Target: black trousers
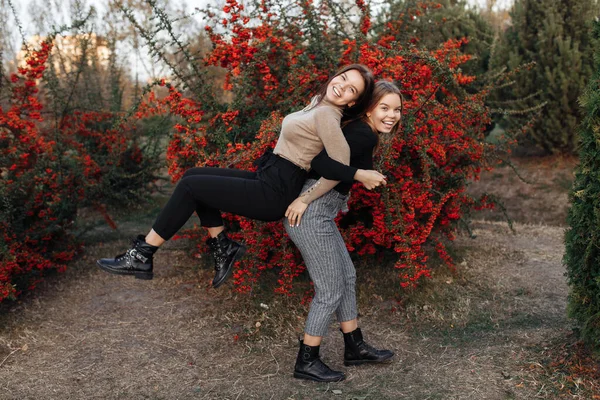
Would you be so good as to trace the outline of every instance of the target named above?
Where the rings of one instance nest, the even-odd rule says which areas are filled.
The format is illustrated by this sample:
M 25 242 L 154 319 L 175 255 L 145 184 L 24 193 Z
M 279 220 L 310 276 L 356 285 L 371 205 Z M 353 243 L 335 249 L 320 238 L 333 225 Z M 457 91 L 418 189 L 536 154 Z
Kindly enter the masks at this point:
M 288 206 L 299 195 L 307 176 L 306 171 L 287 160 L 268 152 L 257 161 L 258 168 L 256 172 L 225 168 L 192 168 L 186 171 L 169 200 L 154 223 L 153 228 L 163 239 L 168 240 L 185 224 L 195 210 L 203 227 L 217 227 L 223 225 L 221 212 L 227 212 L 262 221 L 277 221 L 283 217 Z

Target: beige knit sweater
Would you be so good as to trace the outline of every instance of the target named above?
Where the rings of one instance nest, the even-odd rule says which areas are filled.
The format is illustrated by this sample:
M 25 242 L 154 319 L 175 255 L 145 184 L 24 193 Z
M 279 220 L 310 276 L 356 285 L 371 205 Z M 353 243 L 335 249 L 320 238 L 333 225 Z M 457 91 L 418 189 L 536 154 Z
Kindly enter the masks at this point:
M 306 111 L 302 110 L 288 115 L 283 119 L 281 131 L 274 153 L 292 162 L 305 170 L 309 170 L 312 159 L 325 148 L 330 157 L 348 166 L 350 158 L 350 150 L 340 127 L 342 110 L 323 100 L 320 104 Z M 320 197 L 337 185 L 340 181 L 332 181 L 321 177 L 313 186 L 301 194 L 302 201 L 307 204 Z

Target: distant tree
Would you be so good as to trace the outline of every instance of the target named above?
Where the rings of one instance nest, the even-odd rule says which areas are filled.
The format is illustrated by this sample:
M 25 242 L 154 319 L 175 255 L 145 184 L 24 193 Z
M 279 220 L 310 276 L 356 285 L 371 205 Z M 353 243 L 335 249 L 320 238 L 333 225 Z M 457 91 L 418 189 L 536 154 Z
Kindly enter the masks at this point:
M 468 39 L 461 50 L 465 53 L 472 56 L 471 60 L 461 67 L 469 75 L 481 76 L 487 72 L 491 48 L 494 40 L 495 31 L 489 20 L 480 14 L 478 9 L 473 8 L 464 0 L 444 0 L 432 2 L 416 0 L 394 0 L 383 13 L 379 15 L 377 23 L 379 27 L 378 31 L 383 32 L 386 27 L 394 26 L 397 33 L 396 40 L 403 44 L 410 43 L 420 48 L 429 49 L 434 49 L 450 39 Z
M 572 152 L 576 149 L 576 135 L 579 116 L 577 100 L 592 73 L 592 58 L 593 40 L 591 36 L 591 21 L 597 15 L 598 5 L 595 0 L 516 0 L 511 13 L 512 23 L 504 34 L 497 53 L 496 65 L 506 66 L 509 71 L 519 68 L 525 63 L 536 62 L 528 71 L 515 77 L 515 82 L 504 92 L 505 96 L 522 100 L 520 106 L 523 110 L 544 103 L 546 104 L 531 129 L 531 142 L 547 153 Z

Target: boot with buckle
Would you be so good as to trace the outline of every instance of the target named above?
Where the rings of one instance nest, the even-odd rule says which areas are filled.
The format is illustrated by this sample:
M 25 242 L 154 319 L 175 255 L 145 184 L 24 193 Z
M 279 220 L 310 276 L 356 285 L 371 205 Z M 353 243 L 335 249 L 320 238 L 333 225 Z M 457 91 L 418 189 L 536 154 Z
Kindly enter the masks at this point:
M 380 350 L 373 347 L 363 340 L 361 329 L 358 328 L 350 333 L 343 333 L 345 346 L 344 357 L 344 365 L 348 366 L 355 365 L 360 365 L 366 363 L 380 363 L 390 359 L 395 354 L 389 350 Z
M 106 258 L 97 260 L 97 265 L 102 269 L 112 274 L 125 275 L 133 275 L 136 279 L 151 280 L 153 277 L 153 255 L 158 250 L 158 246 L 153 246 L 145 242 L 145 237 L 139 234 L 137 238 L 132 240 L 133 244 L 131 248 L 124 253 L 113 258 Z
M 206 243 L 207 243 L 214 258 L 215 264 L 215 276 L 212 283 L 213 288 L 217 288 L 222 285 L 232 272 L 234 263 L 242 257 L 246 250 L 246 246 L 230 239 L 223 230 L 217 237 L 208 239 Z
M 333 370 L 324 363 L 320 358 L 319 354 L 320 346 L 309 346 L 304 344 L 302 340 L 299 341 L 300 347 L 295 366 L 293 375 L 295 378 L 311 380 L 319 382 L 336 382 L 344 380 L 345 376 L 343 372 Z

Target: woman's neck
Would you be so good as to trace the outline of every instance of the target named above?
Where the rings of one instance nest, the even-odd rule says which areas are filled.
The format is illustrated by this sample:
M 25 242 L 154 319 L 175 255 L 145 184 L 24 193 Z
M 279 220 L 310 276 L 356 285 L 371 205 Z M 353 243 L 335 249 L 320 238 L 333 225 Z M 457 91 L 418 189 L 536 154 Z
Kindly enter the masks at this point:
M 336 105 L 325 98 L 324 98 L 317 101 L 316 105 L 322 104 L 327 105 L 331 107 L 337 108 L 341 110 L 343 107 Z
M 374 125 L 368 117 L 364 116 L 362 119 L 362 121 L 366 123 L 371 128 L 374 133 L 379 134 L 380 132 L 376 129 Z

